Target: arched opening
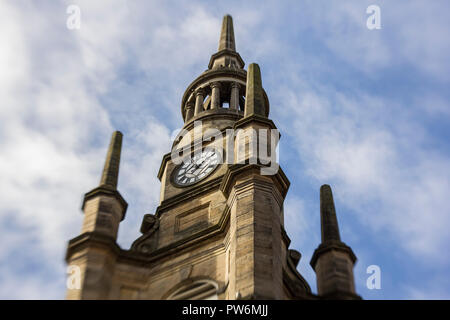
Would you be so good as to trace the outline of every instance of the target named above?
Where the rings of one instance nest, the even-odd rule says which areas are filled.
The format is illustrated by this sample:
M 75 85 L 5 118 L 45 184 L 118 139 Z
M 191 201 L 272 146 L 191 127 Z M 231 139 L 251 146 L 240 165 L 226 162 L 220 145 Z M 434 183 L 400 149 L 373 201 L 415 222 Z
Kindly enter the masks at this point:
M 211 97 L 210 95 L 206 95 L 206 96 L 203 102 L 203 110 L 201 111 L 210 110 L 211 108 Z
M 243 112 L 245 111 L 245 96 L 240 96 L 239 101 L 239 110 Z

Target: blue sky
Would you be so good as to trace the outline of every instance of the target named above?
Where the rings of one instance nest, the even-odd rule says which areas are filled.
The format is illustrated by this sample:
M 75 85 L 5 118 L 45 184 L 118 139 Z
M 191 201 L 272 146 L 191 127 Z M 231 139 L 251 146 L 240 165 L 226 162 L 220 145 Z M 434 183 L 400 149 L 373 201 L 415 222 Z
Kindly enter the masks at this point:
M 118 243 L 126 249 L 137 236 L 143 213 L 153 213 L 158 203 L 159 183 L 156 176 L 162 155 L 169 152 L 171 135 L 182 126 L 180 107 L 182 94 L 190 82 L 207 68 L 210 56 L 217 50 L 221 20 L 225 13 L 233 16 L 237 49 L 247 65 L 255 61 L 261 68 L 264 86 L 271 103 L 271 116 L 281 132 L 280 164 L 292 183 L 285 204 L 286 227 L 294 248 L 303 254 L 298 268 L 315 290 L 315 277 L 308 261 L 320 241 L 319 186 L 327 182 L 333 188 L 342 239 L 353 248 L 359 259 L 355 268 L 357 291 L 366 299 L 409 299 L 450 298 L 449 253 L 450 204 L 447 200 L 450 190 L 449 134 L 450 114 L 450 47 L 449 1 L 405 1 L 350 1 L 207 1 L 3 1 L 0 8 L 0 203 L 0 299 L 63 299 L 65 292 L 65 268 L 64 257 L 67 241 L 79 233 L 83 217 L 80 210 L 82 195 L 98 184 L 106 150 L 112 131 L 121 130 L 124 134 L 119 190 L 129 203 L 126 220 L 121 223 Z M 366 289 L 366 267 L 374 264 L 381 267 L 381 290 Z M 368 30 L 366 9 L 371 3 L 381 7 L 381 30 Z M 81 29 L 69 30 L 66 26 L 68 4 L 77 4 L 81 10 Z

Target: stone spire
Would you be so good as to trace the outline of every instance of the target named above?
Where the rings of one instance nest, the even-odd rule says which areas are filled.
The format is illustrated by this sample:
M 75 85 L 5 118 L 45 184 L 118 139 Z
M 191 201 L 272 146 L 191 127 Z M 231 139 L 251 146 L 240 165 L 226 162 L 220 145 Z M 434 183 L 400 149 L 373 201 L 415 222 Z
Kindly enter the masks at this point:
M 223 19 L 220 37 L 219 42 L 218 52 L 212 55 L 208 67 L 210 69 L 228 68 L 235 69 L 243 69 L 245 64 L 240 55 L 236 51 L 233 23 L 232 17 L 229 15 L 225 15 Z
M 110 144 L 108 150 L 104 167 L 100 183 L 100 186 L 104 186 L 109 187 L 113 189 L 117 188 L 119 169 L 121 150 L 122 140 L 123 134 L 119 131 L 115 131 L 112 136 Z
M 116 241 L 120 223 L 124 219 L 128 204 L 123 198 L 117 189 L 121 148 L 123 134 L 116 130 L 112 136 L 99 186 L 84 195 L 82 207 L 84 218 L 80 235 L 70 241 L 67 248 L 66 259 L 68 265 L 78 266 L 83 285 L 79 288 L 68 288 L 67 299 L 108 299 L 110 286 L 113 282 L 113 276 L 118 253 L 120 249 Z
M 119 205 L 121 208 L 121 220 L 124 219 L 126 210 L 128 205 L 117 189 L 122 142 L 123 134 L 119 131 L 115 131 L 112 135 L 111 140 L 109 145 L 103 170 L 99 186 L 85 194 L 82 207 L 83 212 L 85 210 L 86 203 L 90 200 L 99 197 L 111 197 L 118 201 Z
M 335 208 L 334 203 L 331 187 L 325 184 L 321 186 L 320 191 L 320 205 L 321 227 L 321 235 L 322 243 L 326 243 L 332 241 L 340 241 L 340 237 L 339 230 Z
M 234 32 L 233 27 L 233 21 L 231 16 L 226 14 L 223 18 L 222 26 L 219 44 L 218 51 L 225 50 L 225 49 L 229 50 L 236 51 L 235 44 Z
M 310 263 L 316 273 L 318 293 L 321 297 L 329 299 L 361 299 L 355 292 L 353 269 L 355 263 L 357 259 L 351 248 L 341 241 L 339 231 L 336 213 L 331 188 L 329 185 L 322 185 L 320 189 L 320 205 L 321 227 L 321 243 L 315 251 Z
M 247 73 L 246 93 L 245 108 L 245 117 L 255 115 L 265 116 L 264 98 L 262 84 L 260 68 L 257 63 L 253 63 L 249 65 Z

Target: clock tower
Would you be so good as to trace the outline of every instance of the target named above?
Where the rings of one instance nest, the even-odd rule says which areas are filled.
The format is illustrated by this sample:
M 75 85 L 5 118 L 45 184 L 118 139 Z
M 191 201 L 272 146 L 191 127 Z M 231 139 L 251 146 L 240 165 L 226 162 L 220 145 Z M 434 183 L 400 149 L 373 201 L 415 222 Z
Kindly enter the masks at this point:
M 283 205 L 290 183 L 277 161 L 278 130 L 269 116 L 270 107 L 267 95 L 263 88 L 259 66 L 251 63 L 245 71 L 243 59 L 236 50 L 232 18 L 227 14 L 223 20 L 218 50 L 211 58 L 207 69 L 188 86 L 181 100 L 181 112 L 184 126 L 163 158 L 158 174 L 161 183 L 160 202 L 154 213 L 144 215 L 140 229 L 142 235 L 127 249 L 120 248 L 116 240 L 120 222 L 124 219 L 127 205 L 117 189 L 122 136 L 120 132 L 113 133 L 100 185 L 85 195 L 82 208 L 85 214 L 81 234 L 69 242 L 66 259 L 73 272 L 69 277 L 67 299 L 304 299 L 337 298 L 357 299 L 353 281 L 353 268 L 356 258 L 351 249 L 340 241 L 330 186 L 322 186 L 321 194 L 322 243 L 314 254 L 311 264 L 318 274 L 318 295 L 312 293 L 310 287 L 296 268 L 301 256 L 298 251 L 289 249 L 290 240 L 285 231 Z

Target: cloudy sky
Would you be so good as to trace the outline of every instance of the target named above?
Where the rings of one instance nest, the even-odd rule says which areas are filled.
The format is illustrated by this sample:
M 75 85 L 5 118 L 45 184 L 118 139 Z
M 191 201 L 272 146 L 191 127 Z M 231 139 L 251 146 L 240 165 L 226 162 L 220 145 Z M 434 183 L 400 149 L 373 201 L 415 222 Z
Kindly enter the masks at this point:
M 98 184 L 110 135 L 116 129 L 124 133 L 119 190 L 129 203 L 126 220 L 121 223 L 118 243 L 126 249 L 137 236 L 143 214 L 155 212 L 159 195 L 159 182 L 156 176 L 162 155 L 169 152 L 171 135 L 182 126 L 180 103 L 183 92 L 190 82 L 206 69 L 210 57 L 217 49 L 221 21 L 224 14 L 233 15 L 237 48 L 247 65 L 255 61 L 261 67 L 264 85 L 271 103 L 271 117 L 281 131 L 280 162 L 291 182 L 285 209 L 287 230 L 292 240 L 291 246 L 303 254 L 298 268 L 316 291 L 314 272 L 309 265 L 312 252 L 320 242 L 319 209 L 319 187 L 326 182 L 333 187 L 342 239 L 353 248 L 359 259 L 355 268 L 357 291 L 366 299 L 407 299 L 450 298 L 449 254 L 450 232 L 450 143 L 450 72 L 449 1 L 393 1 L 231 1 L 49 1 L 1 1 L 0 9 L 0 299 L 63 299 L 65 294 L 65 253 L 67 241 L 79 234 L 83 217 L 80 208 L 83 194 Z M 366 8 L 372 3 L 381 7 L 381 30 L 368 30 Z M 367 269 L 371 264 L 381 267 L 381 290 L 370 290 L 366 287 Z M 80 29 L 67 29 L 67 7 L 72 4 L 79 6 L 81 13 Z

